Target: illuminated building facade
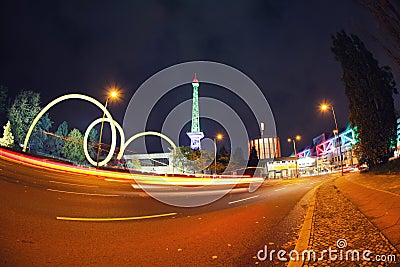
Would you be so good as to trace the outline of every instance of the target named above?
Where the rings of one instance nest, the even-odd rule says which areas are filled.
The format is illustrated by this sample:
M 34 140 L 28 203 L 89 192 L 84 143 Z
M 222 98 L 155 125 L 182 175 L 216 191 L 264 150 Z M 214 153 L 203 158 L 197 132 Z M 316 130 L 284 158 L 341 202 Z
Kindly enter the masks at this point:
M 353 155 L 353 147 L 356 143 L 355 134 L 352 128 L 348 125 L 346 129 L 342 132 L 326 140 L 324 134 L 318 137 L 314 138 L 314 140 L 318 140 L 318 142 L 314 142 L 314 147 L 309 147 L 297 153 L 297 158 L 302 159 L 311 158 L 315 158 L 314 163 L 315 171 L 331 171 L 336 168 L 340 167 L 341 162 L 340 157 L 340 151 L 342 158 L 342 163 L 344 167 L 353 165 L 358 163 L 356 158 Z M 312 168 L 309 165 L 308 168 Z M 323 138 L 319 137 L 323 136 Z
M 397 119 L 397 146 L 395 151 L 394 154 L 395 157 L 400 157 L 400 117 L 398 118 Z
M 269 159 L 279 158 L 281 157 L 281 153 L 280 140 L 278 137 L 266 137 L 264 138 L 259 138 L 251 140 L 250 139 L 248 149 L 249 155 L 253 146 L 254 147 L 255 147 L 258 157 L 260 160 Z

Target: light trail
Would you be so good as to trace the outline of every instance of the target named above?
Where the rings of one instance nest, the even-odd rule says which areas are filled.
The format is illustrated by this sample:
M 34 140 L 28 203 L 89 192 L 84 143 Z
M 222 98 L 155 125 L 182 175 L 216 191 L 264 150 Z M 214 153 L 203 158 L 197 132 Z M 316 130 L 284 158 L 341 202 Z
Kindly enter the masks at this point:
M 229 202 L 228 204 L 232 204 L 248 200 L 253 199 L 258 197 L 260 195 L 255 195 L 257 196 L 253 196 L 246 198 L 234 201 Z
M 121 195 L 104 194 L 90 193 L 77 192 L 67 191 L 51 189 L 45 189 L 48 191 L 61 193 L 72 194 L 80 195 L 95 196 L 113 197 L 116 197 Z
M 258 177 L 236 176 L 221 176 L 221 178 L 213 178 L 210 176 L 195 176 L 181 175 L 167 176 L 169 175 L 159 176 L 152 174 L 132 174 L 128 172 L 121 172 L 74 166 L 64 163 L 51 161 L 50 159 L 35 158 L 35 157 L 0 148 L 0 157 L 8 161 L 17 164 L 21 164 L 40 169 L 66 174 L 78 174 L 89 175 L 94 178 L 103 180 L 108 179 L 108 181 L 114 180 L 127 181 L 134 181 L 141 184 L 164 185 L 172 186 L 176 185 L 183 186 L 204 186 L 229 185 L 250 184 L 256 182 L 264 182 L 263 178 Z
M 89 185 L 85 185 L 72 183 L 68 183 L 55 181 L 50 181 L 48 182 L 53 183 L 67 185 L 77 186 L 84 187 L 97 188 L 100 186 Z
M 149 215 L 143 216 L 130 217 L 110 218 L 85 218 L 65 217 L 56 217 L 57 220 L 74 221 L 80 221 L 99 222 L 119 221 L 139 220 L 144 219 L 158 218 L 163 217 L 173 216 L 178 214 L 176 213 L 168 213 L 164 214 Z
M 187 197 L 200 196 L 215 195 L 219 195 L 227 191 L 225 190 L 215 190 L 195 191 L 152 191 L 156 189 L 155 187 L 151 192 L 151 196 L 157 196 L 155 197 L 166 196 L 172 196 L 170 197 L 177 196 Z M 235 189 L 233 189 L 228 193 L 232 194 L 239 193 L 244 193 L 248 192 L 248 188 L 239 188 Z

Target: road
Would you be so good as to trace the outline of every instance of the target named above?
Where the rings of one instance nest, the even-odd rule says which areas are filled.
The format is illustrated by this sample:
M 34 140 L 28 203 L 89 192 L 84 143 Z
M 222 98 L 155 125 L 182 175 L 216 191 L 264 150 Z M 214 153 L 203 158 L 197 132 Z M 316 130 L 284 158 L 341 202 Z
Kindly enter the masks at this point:
M 302 221 L 308 199 L 313 189 L 325 180 L 324 176 L 291 180 L 266 181 L 257 191 L 250 193 L 245 188 L 237 188 L 214 203 L 194 208 L 184 208 L 167 205 L 154 199 L 139 189 L 135 189 L 130 181 L 117 181 L 98 176 L 45 169 L 26 165 L 0 157 L 0 216 L 1 220 L 0 235 L 0 266 L 70 266 L 74 265 L 117 266 L 245 266 L 257 264 L 256 252 L 268 245 L 271 249 L 284 247 L 293 248 L 293 240 Z M 214 194 L 211 190 L 206 194 Z

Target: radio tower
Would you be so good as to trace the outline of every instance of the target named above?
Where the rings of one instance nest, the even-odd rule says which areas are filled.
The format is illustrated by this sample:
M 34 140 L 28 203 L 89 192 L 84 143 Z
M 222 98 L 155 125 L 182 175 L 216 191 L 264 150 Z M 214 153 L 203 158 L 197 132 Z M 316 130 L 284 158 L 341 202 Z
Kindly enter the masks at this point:
M 191 140 L 191 144 L 190 146 L 192 150 L 197 150 L 201 149 L 201 145 L 200 141 L 204 136 L 203 132 L 200 131 L 199 112 L 198 93 L 198 91 L 199 83 L 196 77 L 196 73 L 195 72 L 194 77 L 192 84 L 193 88 L 193 94 L 192 113 L 191 128 L 191 132 L 188 132 L 187 134 Z

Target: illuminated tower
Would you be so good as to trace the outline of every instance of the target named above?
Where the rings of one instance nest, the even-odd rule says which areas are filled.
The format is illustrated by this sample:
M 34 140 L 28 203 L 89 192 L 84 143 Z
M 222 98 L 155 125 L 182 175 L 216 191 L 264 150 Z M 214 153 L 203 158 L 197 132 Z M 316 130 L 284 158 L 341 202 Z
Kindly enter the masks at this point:
M 200 141 L 204 136 L 203 132 L 200 131 L 199 112 L 198 93 L 198 91 L 199 83 L 196 77 L 196 73 L 195 72 L 194 77 L 192 84 L 193 88 L 193 94 L 192 113 L 191 128 L 191 132 L 188 132 L 187 134 L 191 140 L 191 144 L 190 146 L 192 150 L 197 150 L 201 149 L 201 145 Z

